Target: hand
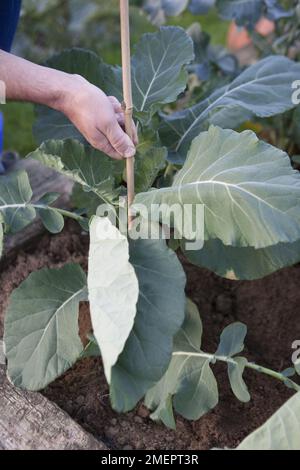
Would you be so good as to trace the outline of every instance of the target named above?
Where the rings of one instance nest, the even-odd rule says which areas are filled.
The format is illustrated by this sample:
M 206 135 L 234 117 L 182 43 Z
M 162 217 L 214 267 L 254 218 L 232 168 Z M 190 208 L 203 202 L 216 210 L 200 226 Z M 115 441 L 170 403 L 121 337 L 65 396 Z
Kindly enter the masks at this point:
M 136 128 L 133 123 L 134 132 L 133 137 L 133 143 L 124 130 L 124 114 L 120 102 L 114 97 L 109 97 L 100 89 L 90 83 L 82 77 L 77 75 L 72 75 L 71 81 L 68 86 L 66 91 L 61 97 L 61 102 L 58 108 L 67 116 L 91 145 L 115 159 L 129 158 L 135 155 L 135 146 L 138 142 Z

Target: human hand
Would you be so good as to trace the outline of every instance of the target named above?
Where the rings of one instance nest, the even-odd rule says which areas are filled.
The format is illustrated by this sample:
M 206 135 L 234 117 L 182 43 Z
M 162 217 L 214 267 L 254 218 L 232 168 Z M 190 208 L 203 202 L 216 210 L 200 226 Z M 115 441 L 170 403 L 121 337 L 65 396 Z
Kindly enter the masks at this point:
M 81 76 L 76 75 L 72 75 L 66 90 L 61 96 L 58 109 L 66 115 L 91 145 L 115 159 L 129 158 L 135 155 L 135 146 L 138 142 L 137 133 L 135 125 L 133 123 L 133 143 L 125 132 L 124 127 L 124 114 L 120 102 L 114 97 L 106 95 L 102 90 L 91 84 Z

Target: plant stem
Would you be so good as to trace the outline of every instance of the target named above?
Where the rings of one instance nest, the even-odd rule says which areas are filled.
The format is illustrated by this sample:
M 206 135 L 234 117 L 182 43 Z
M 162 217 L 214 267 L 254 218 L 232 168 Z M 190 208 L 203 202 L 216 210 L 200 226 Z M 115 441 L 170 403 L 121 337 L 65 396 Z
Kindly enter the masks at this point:
M 300 385 L 299 385 L 285 376 L 281 373 L 265 367 L 256 364 L 252 362 L 246 362 L 245 367 L 249 368 L 258 372 L 263 373 L 285 383 L 288 383 L 291 388 L 296 391 L 300 391 Z M 212 362 L 219 361 L 227 363 L 237 364 L 234 358 L 230 358 L 225 356 L 219 356 L 212 354 L 199 352 L 191 352 L 178 351 L 173 352 L 173 356 L 188 356 L 199 357 L 211 360 Z
M 86 218 L 78 214 L 71 212 L 67 210 L 61 209 L 60 208 L 47 206 L 35 204 L 31 204 L 31 206 L 37 209 L 52 209 L 61 214 L 62 216 L 67 217 L 73 219 L 77 221 L 85 221 L 86 219 Z

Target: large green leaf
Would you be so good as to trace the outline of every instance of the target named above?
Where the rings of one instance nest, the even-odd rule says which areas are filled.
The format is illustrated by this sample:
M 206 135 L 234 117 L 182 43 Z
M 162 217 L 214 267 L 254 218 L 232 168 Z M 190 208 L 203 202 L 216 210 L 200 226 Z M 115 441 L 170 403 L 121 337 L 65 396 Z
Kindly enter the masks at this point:
M 33 273 L 12 293 L 5 318 L 4 342 L 8 364 L 8 374 L 13 383 L 17 386 L 31 390 L 38 390 L 43 388 L 73 365 L 81 354 L 83 348 L 78 331 L 78 317 L 79 301 L 87 300 L 86 277 L 79 265 L 69 264 L 60 269 L 43 269 Z
M 47 65 L 52 68 L 58 69 L 70 74 L 76 74 L 80 75 L 94 85 L 100 88 L 108 94 L 111 94 L 109 87 L 113 87 L 115 80 L 115 76 L 113 68 L 103 62 L 100 57 L 93 52 L 77 48 L 64 50 L 64 51 L 55 55 L 47 61 Z M 72 123 L 68 120 L 64 114 L 44 106 L 37 106 L 37 120 L 34 126 L 34 134 L 38 142 L 42 142 L 49 139 L 76 139 L 84 142 L 84 138 Z
M 300 450 L 300 391 L 292 397 L 276 412 L 275 412 L 267 422 L 243 440 L 241 444 L 236 448 L 239 450 Z
M 178 95 L 186 88 L 187 75 L 182 67 L 192 61 L 194 57 L 193 44 L 190 38 L 183 29 L 176 27 L 168 26 L 170 27 L 162 27 L 158 32 L 145 34 L 137 46 L 135 54 L 132 60 L 132 80 L 134 108 L 140 112 L 145 112 L 158 109 L 159 105 L 175 101 Z
M 81 185 L 85 191 L 93 191 L 102 201 L 107 201 L 108 197 L 114 198 L 116 194 L 113 175 L 114 169 L 114 162 L 108 157 L 101 152 L 89 146 L 84 145 L 75 140 L 69 139 L 65 140 L 50 140 L 45 142 L 36 150 L 27 156 L 39 161 L 43 164 L 67 176 Z
M 36 214 L 34 209 L 30 203 L 32 196 L 32 192 L 27 174 L 24 170 L 20 172 L 16 172 L 6 176 L 0 176 L 0 213 L 2 221 L 6 224 L 11 232 L 16 232 L 22 229 L 34 219 Z
M 266 248 L 256 249 L 252 247 L 242 247 L 242 248 L 224 245 L 220 240 L 216 239 L 206 240 L 202 249 L 193 251 L 185 249 L 185 241 L 181 245 L 182 249 L 189 260 L 196 265 L 208 268 L 219 275 L 229 279 L 240 280 L 246 279 L 249 280 L 261 278 L 278 270 L 284 267 L 293 265 L 300 261 L 300 241 L 292 243 L 280 243 Z
M 209 364 L 211 360 L 191 354 L 200 352 L 202 332 L 202 324 L 197 307 L 188 299 L 186 307 L 186 317 L 183 325 L 176 337 L 174 343 L 174 350 L 177 354 L 182 352 L 182 355 L 174 355 L 167 371 L 163 378 L 151 389 L 147 392 L 145 400 L 146 406 L 152 410 L 151 418 L 158 421 L 162 421 L 168 427 L 174 428 L 175 424 L 172 407 L 172 399 L 176 411 L 187 419 L 198 419 L 217 404 L 218 400 L 218 393 L 217 384 Z
M 165 116 L 160 132 L 163 144 L 171 150 L 169 156 L 172 161 L 181 163 L 185 160 L 187 152 L 193 139 L 203 130 L 207 129 L 209 124 L 213 124 L 228 128 L 233 128 L 248 119 L 254 114 L 259 117 L 266 117 L 282 113 L 294 107 L 291 98 L 292 83 L 300 77 L 300 64 L 294 62 L 285 57 L 277 56 L 269 56 L 248 68 L 229 84 L 220 89 L 216 90 L 206 99 L 190 108 Z
M 162 239 L 141 239 L 135 240 L 130 240 L 130 262 L 134 267 L 139 283 L 140 292 L 137 307 L 137 313 L 133 329 L 127 341 L 124 349 L 112 371 L 110 391 L 112 406 L 118 411 L 127 411 L 133 408 L 149 388 L 153 386 L 164 374 L 169 364 L 171 358 L 173 342 L 173 337 L 178 331 L 184 319 L 185 297 L 184 291 L 185 283 L 185 274 L 175 253 L 167 247 L 166 242 Z
M 145 34 L 136 47 L 136 52 L 132 59 L 132 87 L 134 107 L 141 117 L 145 114 L 156 111 L 160 105 L 174 101 L 177 97 L 186 87 L 187 73 L 182 68 L 194 58 L 192 41 L 182 28 L 174 27 L 163 27 L 159 32 Z M 104 63 L 97 55 L 89 51 L 77 48 L 66 50 L 50 59 L 47 63 L 48 66 L 73 74 L 79 74 L 96 86 L 100 88 L 108 95 L 114 95 L 122 102 L 122 76 L 120 67 L 113 67 Z M 40 143 L 49 139 L 61 139 L 74 138 L 84 142 L 84 138 L 74 126 L 63 114 L 43 106 L 37 108 L 38 118 L 34 128 L 35 137 Z
M 110 384 L 111 376 L 111 371 L 124 347 L 126 341 L 132 329 L 136 313 L 136 306 L 138 298 L 139 286 L 137 278 L 133 268 L 129 261 L 129 247 L 127 238 L 106 218 L 94 216 L 90 225 L 90 240 L 88 285 L 91 316 L 95 338 L 100 348 L 107 380 Z
M 144 204 L 151 212 L 153 220 L 157 220 L 161 217 L 160 208 L 163 202 L 166 208 L 176 204 L 174 226 L 180 234 L 182 230 L 179 216 L 185 204 L 204 205 L 204 239 L 220 239 L 223 244 L 243 247 L 248 246 L 262 248 L 282 242 L 287 243 L 300 239 L 300 210 L 298 202 L 300 195 L 300 177 L 298 172 L 292 169 L 289 157 L 283 152 L 259 140 L 251 130 L 240 133 L 211 126 L 209 130 L 199 135 L 193 142 L 184 166 L 175 177 L 171 187 L 138 194 L 135 201 Z M 188 220 L 184 229 L 184 233 L 191 230 L 192 221 Z M 194 238 L 201 238 L 202 233 L 197 233 Z

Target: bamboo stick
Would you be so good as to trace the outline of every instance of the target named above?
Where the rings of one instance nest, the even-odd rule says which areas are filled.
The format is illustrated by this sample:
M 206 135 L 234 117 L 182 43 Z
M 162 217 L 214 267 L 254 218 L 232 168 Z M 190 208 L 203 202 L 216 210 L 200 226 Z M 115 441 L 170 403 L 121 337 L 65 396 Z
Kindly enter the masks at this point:
M 132 119 L 133 113 L 132 88 L 131 81 L 131 65 L 130 42 L 129 6 L 129 0 L 120 0 L 120 13 L 121 35 L 122 65 L 123 86 L 124 108 L 125 130 L 132 141 L 133 135 L 133 123 Z M 132 226 L 133 217 L 131 214 L 130 207 L 134 199 L 134 194 L 135 190 L 134 185 L 134 157 L 126 159 L 127 192 L 128 225 L 128 229 Z

